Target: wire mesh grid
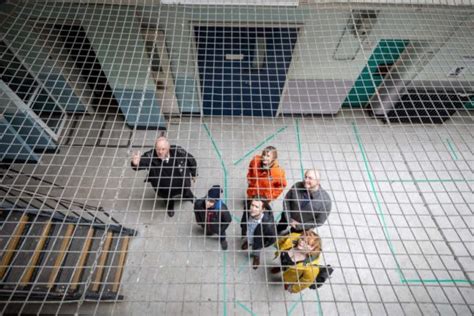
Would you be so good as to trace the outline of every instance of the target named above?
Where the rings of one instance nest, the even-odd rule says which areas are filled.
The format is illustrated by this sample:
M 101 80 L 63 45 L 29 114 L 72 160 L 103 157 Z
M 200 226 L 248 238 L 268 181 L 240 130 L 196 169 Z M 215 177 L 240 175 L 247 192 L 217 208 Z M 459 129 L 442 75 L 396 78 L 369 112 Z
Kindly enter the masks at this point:
M 2 182 L 0 291 L 1 313 L 162 314 L 310 315 L 335 314 L 473 314 L 473 121 L 473 3 L 443 1 L 370 4 L 306 1 L 256 2 L 251 5 L 215 5 L 209 1 L 169 2 L 134 1 L 29 2 L 10 1 L 0 4 L 2 36 L 0 41 Z M 321 252 L 314 266 L 297 243 L 276 255 L 275 243 L 260 250 L 258 267 L 252 249 L 243 249 L 242 216 L 246 207 L 249 163 L 269 145 L 276 147 L 279 165 L 288 184 L 271 203 L 272 240 L 283 240 L 285 234 L 277 234 L 277 225 L 288 209 L 283 206 L 292 187 L 305 180 L 305 170 L 320 170 L 320 186 L 330 195 L 331 207 L 327 220 L 310 226 L 321 239 Z M 164 135 L 173 146 L 178 145 L 195 158 L 198 174 L 179 164 L 173 168 L 172 181 L 183 171 L 195 196 L 205 202 L 213 185 L 221 185 L 220 199 L 228 206 L 231 222 L 225 232 L 228 250 L 222 249 L 222 237 L 205 235 L 210 228 L 207 216 L 199 226 L 192 201 L 176 198 L 172 217 L 166 200 L 155 193 L 150 163 L 168 164 L 165 159 L 146 160 L 146 152 L 152 153 L 157 138 Z M 320 275 L 329 264 L 334 270 L 321 287 L 309 289 L 304 267 L 318 267 Z M 282 266 L 282 252 L 299 265 L 296 280 L 284 279 L 291 266 L 283 265 L 284 274 L 271 270 Z M 138 152 L 144 171 L 133 171 L 133 154 Z M 178 192 L 189 186 L 180 177 Z M 248 239 L 254 244 L 262 235 Z M 157 182 L 168 178 L 160 173 Z

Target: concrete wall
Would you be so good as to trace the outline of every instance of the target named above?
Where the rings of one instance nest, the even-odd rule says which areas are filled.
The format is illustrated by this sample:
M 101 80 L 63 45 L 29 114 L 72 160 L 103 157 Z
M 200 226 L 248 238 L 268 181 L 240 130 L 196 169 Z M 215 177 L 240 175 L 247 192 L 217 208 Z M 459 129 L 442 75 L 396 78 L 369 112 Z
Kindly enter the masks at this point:
M 155 84 L 149 72 L 150 60 L 147 55 L 144 41 L 140 29 L 140 24 L 132 7 L 122 6 L 98 7 L 84 8 L 79 19 L 81 24 L 84 28 L 106 75 L 128 125 L 147 128 L 159 127 L 164 125 L 164 120 L 161 115 L 159 102 L 155 95 Z M 107 20 L 96 16 L 101 17 L 108 16 Z
M 132 126 L 154 128 L 162 126 L 164 122 L 161 116 L 158 102 L 154 95 L 155 89 L 153 80 L 149 77 L 147 72 L 149 61 L 140 32 L 139 24 L 134 16 L 134 11 L 127 6 L 106 7 L 102 6 L 64 6 L 58 3 L 34 3 L 27 7 L 15 7 L 16 14 L 12 14 L 9 21 L 3 23 L 5 38 L 18 55 L 22 56 L 23 61 L 39 79 L 43 80 L 50 93 L 61 93 L 55 96 L 58 101 L 67 102 L 64 106 L 70 109 L 72 104 L 80 101 L 65 84 L 66 80 L 62 76 L 60 70 L 55 69 L 55 63 L 49 59 L 46 47 L 36 27 L 45 28 L 46 23 L 70 23 L 79 24 L 83 26 L 112 88 L 116 98 L 128 124 Z M 82 106 L 81 111 L 86 109 Z
M 57 105 L 66 111 L 72 113 L 85 111 L 85 107 L 73 93 L 73 89 L 69 86 L 60 69 L 56 67 L 54 62 L 48 58 L 48 50 L 42 41 L 35 27 L 41 27 L 40 21 L 31 17 L 44 12 L 40 6 L 16 7 L 5 5 L 1 9 L 14 11 L 8 17 L 0 26 L 0 32 L 3 34 L 2 39 L 15 56 L 35 79 L 39 83 L 46 89 Z
M 28 12 L 43 19 L 72 20 L 80 23 L 85 29 L 124 113 L 128 122 L 138 121 L 145 125 L 160 121 L 159 105 L 153 96 L 154 89 L 152 80 L 147 72 L 149 62 L 140 33 L 140 23 L 157 27 L 165 33 L 179 105 L 183 112 L 200 112 L 197 68 L 191 24 L 196 23 L 237 23 L 241 25 L 256 23 L 295 24 L 302 25 L 302 30 L 295 49 L 293 61 L 288 76 L 290 91 L 304 95 L 308 93 L 303 87 L 314 90 L 322 81 L 325 89 L 319 89 L 318 97 L 327 100 L 342 93 L 341 86 L 350 89 L 347 85 L 355 81 L 366 64 L 373 50 L 380 39 L 396 39 L 432 42 L 433 47 L 442 48 L 469 17 L 473 10 L 459 7 L 444 8 L 438 7 L 412 7 L 369 6 L 380 11 L 377 20 L 370 35 L 359 43 L 362 47 L 352 61 L 340 61 L 333 58 L 334 51 L 350 16 L 350 9 L 359 9 L 358 5 L 335 4 L 302 6 L 296 8 L 284 7 L 249 7 L 179 6 L 171 5 L 139 6 L 79 5 L 67 3 L 39 4 Z M 436 57 L 430 66 L 437 69 L 448 68 L 459 56 L 443 53 L 444 58 Z M 437 79 L 440 75 L 432 71 L 420 72 L 420 79 Z M 284 96 L 284 100 L 293 100 L 288 106 L 299 108 L 293 96 Z M 455 80 L 471 80 L 467 77 Z M 24 44 L 31 49 L 31 44 Z M 327 95 L 321 95 L 325 90 Z
M 197 93 L 197 77 L 193 37 L 191 30 L 192 23 L 234 23 L 241 25 L 256 23 L 290 23 L 303 25 L 294 53 L 292 64 L 289 71 L 287 95 L 283 96 L 282 111 L 300 110 L 304 112 L 311 112 L 307 104 L 313 104 L 322 113 L 334 111 L 334 107 L 322 108 L 324 102 L 331 100 L 342 103 L 345 96 L 339 97 L 341 93 L 347 93 L 365 66 L 374 49 L 381 39 L 397 39 L 429 42 L 433 48 L 441 48 L 469 17 L 469 10 L 449 10 L 437 8 L 389 7 L 373 7 L 379 10 L 378 18 L 370 34 L 365 40 L 354 39 L 362 47 L 353 60 L 346 61 L 334 60 L 333 55 L 350 15 L 350 9 L 357 9 L 357 6 L 315 6 L 291 8 L 236 7 L 232 8 L 206 7 L 172 6 L 150 7 L 143 11 L 143 20 L 151 24 L 157 24 L 166 34 L 176 82 L 177 96 L 182 109 L 199 111 L 199 97 Z M 446 53 L 442 60 L 434 61 L 434 67 L 441 68 L 441 63 L 446 65 L 453 62 Z M 298 97 L 310 95 L 307 101 Z M 439 76 L 433 73 L 432 80 Z M 315 88 L 319 93 L 314 93 Z

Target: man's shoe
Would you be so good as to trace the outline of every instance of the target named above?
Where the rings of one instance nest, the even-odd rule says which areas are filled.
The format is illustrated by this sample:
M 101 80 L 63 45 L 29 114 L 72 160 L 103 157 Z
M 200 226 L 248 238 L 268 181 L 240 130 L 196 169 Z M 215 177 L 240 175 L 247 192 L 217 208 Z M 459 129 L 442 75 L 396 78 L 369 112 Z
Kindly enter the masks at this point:
M 241 249 L 243 250 L 247 250 L 248 248 L 248 241 L 247 240 L 241 245 Z
M 221 242 L 220 242 L 222 250 L 227 250 L 228 248 L 228 244 L 226 240 L 221 240 Z
M 255 256 L 254 258 L 253 256 L 253 268 L 254 270 L 258 269 L 258 268 L 260 264 L 260 258 L 259 256 Z
M 174 202 L 173 200 L 169 200 L 168 202 L 167 200 L 167 213 L 169 217 L 173 217 L 175 215 L 174 208 Z

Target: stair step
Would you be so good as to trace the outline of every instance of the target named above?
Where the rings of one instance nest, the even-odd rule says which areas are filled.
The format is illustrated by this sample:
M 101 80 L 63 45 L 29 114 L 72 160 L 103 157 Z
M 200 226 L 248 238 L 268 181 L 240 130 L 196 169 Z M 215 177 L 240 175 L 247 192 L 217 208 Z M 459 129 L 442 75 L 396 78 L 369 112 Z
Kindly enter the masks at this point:
M 8 293 L 14 297 L 24 297 L 33 300 L 53 299 L 58 300 L 62 298 L 66 300 L 75 299 L 82 294 L 89 300 L 116 300 L 122 298 L 118 294 L 129 247 L 130 236 L 120 235 L 100 229 L 95 229 L 90 225 L 53 222 L 49 218 L 26 215 L 16 211 L 0 210 L 0 248 L 2 252 L 0 269 L 1 291 Z M 27 293 L 34 293 L 33 297 Z
M 93 286 L 90 287 L 85 297 L 92 300 L 113 300 L 122 299 L 120 295 L 118 295 L 119 290 L 124 267 L 127 256 L 130 238 L 130 236 L 113 235 L 110 249 L 108 254 L 101 281 L 94 283 L 96 291 L 95 292 Z
M 47 291 L 54 286 L 56 279 L 66 255 L 72 239 L 75 230 L 75 226 L 73 224 L 59 223 L 55 225 L 53 232 L 50 235 L 50 241 L 48 245 L 42 267 L 38 272 L 35 284 L 34 291 Z M 52 281 L 49 279 L 53 278 Z
M 106 271 L 103 276 L 101 285 L 98 293 L 100 297 L 104 296 L 111 297 L 117 297 L 123 270 L 123 266 L 125 262 L 127 254 L 128 248 L 129 236 L 114 235 L 113 237 L 112 244 L 109 255 L 108 254 L 106 265 Z
M 28 266 L 31 259 L 32 259 L 37 245 L 45 228 L 45 222 L 36 219 L 28 224 L 29 227 L 23 232 L 23 236 L 21 241 L 17 247 L 16 253 L 9 267 L 3 283 L 5 288 L 17 288 Z
M 113 238 L 113 233 L 108 231 L 100 254 L 99 260 L 94 272 L 92 282 L 89 291 L 94 292 L 98 292 L 101 287 L 103 278 L 107 276 L 109 272 L 109 266 L 107 266 L 107 262 L 112 259 L 114 253 L 112 250 L 112 242 L 115 240 L 115 244 L 118 245 L 118 241 Z
M 78 291 L 80 292 L 84 290 L 85 284 L 91 272 L 91 269 L 97 257 L 101 238 L 104 233 L 104 230 L 94 230 L 91 226 L 81 225 L 77 227 L 70 246 L 69 251 L 63 264 L 56 283 L 55 292 L 60 293 L 70 293 Z
M 21 244 L 20 242 L 24 232 L 27 230 L 28 216 L 23 214 L 20 218 L 17 224 L 14 222 L 7 223 L 6 221 L 3 227 L 4 229 L 6 225 L 10 228 L 10 223 L 14 226 L 14 228 L 8 240 L 5 244 L 5 248 L 2 248 L 2 252 L 0 264 L 0 279 L 3 279 L 10 266 L 10 264 L 14 258 L 18 255 L 18 248 Z M 9 213 L 12 214 L 12 212 Z
M 2 211 L 0 216 L 1 220 L 0 227 L 0 250 L 2 251 L 4 250 L 18 225 L 22 216 L 22 213 L 9 211 Z
M 34 281 L 33 276 L 35 270 L 41 267 L 41 258 L 43 254 L 47 254 L 47 251 L 45 251 L 45 247 L 49 238 L 49 234 L 53 225 L 52 221 L 48 221 L 44 226 L 38 241 L 34 249 L 32 256 L 24 273 L 20 281 L 20 286 L 26 286 L 32 281 Z
M 118 252 L 119 250 L 119 254 L 117 257 L 116 264 L 112 265 L 113 269 L 109 279 L 107 279 L 106 284 L 106 291 L 116 293 L 118 293 L 120 286 L 127 257 L 129 248 L 130 236 L 121 236 L 119 242 L 120 246 Z

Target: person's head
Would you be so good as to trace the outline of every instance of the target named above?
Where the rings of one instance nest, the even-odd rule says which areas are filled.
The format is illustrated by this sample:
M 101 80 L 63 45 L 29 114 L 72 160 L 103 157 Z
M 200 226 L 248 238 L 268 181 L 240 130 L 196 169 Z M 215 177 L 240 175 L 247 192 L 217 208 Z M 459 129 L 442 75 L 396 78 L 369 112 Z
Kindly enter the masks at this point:
M 206 198 L 206 208 L 209 209 L 214 207 L 216 203 L 220 198 L 220 195 L 222 191 L 221 187 L 218 185 L 213 185 L 209 190 L 207 195 Z
M 249 213 L 251 217 L 256 218 L 260 217 L 260 216 L 265 210 L 269 210 L 270 208 L 268 203 L 265 199 L 258 197 L 256 197 L 251 200 L 249 208 Z
M 309 169 L 305 171 L 304 176 L 304 185 L 307 190 L 315 190 L 319 188 L 320 182 L 320 172 L 316 169 Z
M 208 199 L 206 199 L 205 202 L 206 209 L 213 209 L 216 203 L 216 200 Z
M 159 158 L 163 158 L 161 159 L 168 157 L 170 149 L 170 144 L 168 140 L 165 136 L 161 136 L 157 138 L 155 142 L 155 150 Z
M 305 253 L 308 257 L 310 256 L 315 259 L 318 258 L 321 252 L 322 245 L 321 244 L 321 239 L 319 235 L 312 230 L 308 230 L 303 232 L 300 237 L 295 244 L 295 248 Z
M 274 161 L 278 158 L 277 150 L 275 147 L 271 146 L 267 146 L 267 147 L 263 149 L 261 156 L 262 156 L 262 163 L 264 166 L 268 166 L 268 167 L 272 165 Z

